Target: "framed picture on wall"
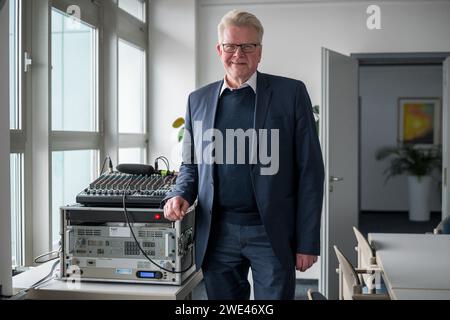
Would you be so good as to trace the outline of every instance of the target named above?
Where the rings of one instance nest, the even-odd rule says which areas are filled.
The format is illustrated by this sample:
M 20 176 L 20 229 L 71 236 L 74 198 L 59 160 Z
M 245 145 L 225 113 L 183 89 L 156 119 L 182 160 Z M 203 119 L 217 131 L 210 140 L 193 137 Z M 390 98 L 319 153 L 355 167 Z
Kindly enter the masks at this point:
M 432 145 L 440 144 L 441 134 L 441 103 L 440 98 L 398 98 L 398 134 L 399 142 L 403 144 Z

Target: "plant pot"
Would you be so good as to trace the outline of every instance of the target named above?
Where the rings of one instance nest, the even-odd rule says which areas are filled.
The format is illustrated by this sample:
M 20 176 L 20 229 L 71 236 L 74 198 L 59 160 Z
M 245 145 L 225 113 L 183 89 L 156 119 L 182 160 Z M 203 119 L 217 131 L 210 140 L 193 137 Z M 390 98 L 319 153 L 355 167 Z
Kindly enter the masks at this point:
M 408 176 L 409 202 L 409 219 L 412 221 L 428 221 L 430 218 L 430 206 L 429 202 L 430 198 L 431 184 L 432 180 L 431 176 L 425 176 L 421 177 L 413 176 Z

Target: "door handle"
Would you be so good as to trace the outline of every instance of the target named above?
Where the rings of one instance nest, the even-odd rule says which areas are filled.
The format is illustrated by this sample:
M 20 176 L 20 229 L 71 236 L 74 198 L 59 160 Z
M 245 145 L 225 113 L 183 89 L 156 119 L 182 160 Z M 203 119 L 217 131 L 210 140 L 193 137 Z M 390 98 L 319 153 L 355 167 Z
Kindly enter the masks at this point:
M 344 177 L 340 177 L 330 176 L 330 182 L 336 182 L 343 181 L 344 179 Z

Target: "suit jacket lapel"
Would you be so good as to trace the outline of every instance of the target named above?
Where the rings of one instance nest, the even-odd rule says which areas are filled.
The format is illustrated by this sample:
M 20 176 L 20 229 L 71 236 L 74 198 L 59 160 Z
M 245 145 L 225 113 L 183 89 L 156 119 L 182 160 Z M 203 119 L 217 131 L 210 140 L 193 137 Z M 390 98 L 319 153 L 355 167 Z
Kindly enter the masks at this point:
M 217 110 L 220 91 L 223 83 L 223 80 L 217 82 L 215 86 L 210 91 L 207 101 L 207 105 L 205 109 L 205 113 L 204 120 L 202 136 L 206 130 L 214 128 L 215 124 L 215 121 Z M 214 165 L 209 165 L 209 174 L 212 184 L 214 180 L 214 171 L 213 173 Z M 202 153 L 204 149 L 205 145 L 202 146 Z M 203 157 L 203 152 L 202 154 Z
M 216 114 L 218 103 L 220 91 L 221 88 L 223 83 L 223 79 L 222 81 L 218 81 L 209 92 L 209 94 L 207 102 L 207 106 L 205 110 L 206 113 L 204 119 L 204 124 L 203 129 L 206 130 L 213 128 L 214 128 Z
M 254 127 L 257 133 L 259 129 L 263 128 L 267 113 L 270 103 L 272 92 L 270 85 L 265 75 L 258 72 L 257 79 L 257 84 L 256 103 L 254 121 Z

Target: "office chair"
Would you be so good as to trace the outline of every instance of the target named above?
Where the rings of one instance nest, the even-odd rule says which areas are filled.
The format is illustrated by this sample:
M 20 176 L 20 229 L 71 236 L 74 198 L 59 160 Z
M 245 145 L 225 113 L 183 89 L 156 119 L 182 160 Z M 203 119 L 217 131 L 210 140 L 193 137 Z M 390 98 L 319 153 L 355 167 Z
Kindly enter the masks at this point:
M 362 275 L 364 281 L 366 284 L 370 280 L 374 281 L 378 284 L 382 283 L 381 282 L 381 268 L 378 266 L 375 253 L 375 249 L 370 245 L 368 241 L 360 231 L 356 227 L 352 227 L 357 241 L 357 247 L 354 248 L 357 252 L 357 268 L 370 270 L 375 272 L 375 276 L 371 275 Z M 382 289 L 379 286 L 378 289 Z
M 374 270 L 355 269 L 350 262 L 335 245 L 334 248 L 339 264 L 337 271 L 339 274 L 339 300 L 388 300 L 390 299 L 388 294 L 382 294 L 374 293 L 374 290 L 372 281 L 367 282 L 368 293 L 363 293 L 364 285 L 359 275 L 365 274 L 370 275 L 374 274 Z
M 376 256 L 375 255 L 375 251 L 372 247 L 367 240 L 356 227 L 352 227 L 357 241 L 357 247 L 355 247 L 356 252 L 357 250 L 358 256 L 358 268 L 363 268 L 373 266 L 377 266 Z
M 319 292 L 317 291 L 312 291 L 312 289 L 308 289 L 307 294 L 307 299 L 310 300 L 329 300 L 326 297 Z
M 434 230 L 433 233 L 436 234 L 450 234 L 450 216 L 448 216 L 441 221 Z

